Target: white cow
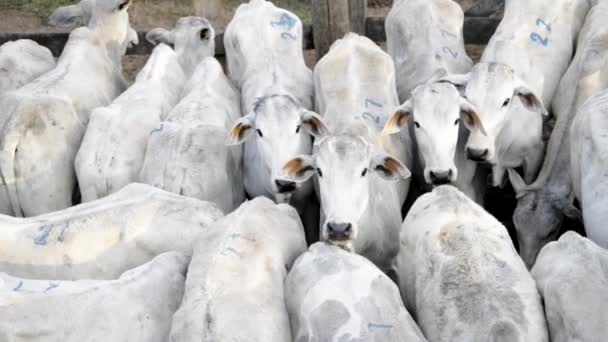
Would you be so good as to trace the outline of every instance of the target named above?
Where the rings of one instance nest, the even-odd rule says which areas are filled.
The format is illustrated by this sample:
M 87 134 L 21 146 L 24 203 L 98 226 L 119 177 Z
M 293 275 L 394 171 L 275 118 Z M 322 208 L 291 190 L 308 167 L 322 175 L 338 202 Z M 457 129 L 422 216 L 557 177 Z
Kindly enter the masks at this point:
M 5 341 L 75 342 L 90 341 L 167 341 L 171 325 L 171 319 L 182 298 L 188 258 L 178 253 L 167 253 L 159 256 L 147 264 L 126 272 L 118 280 L 102 281 L 85 280 L 76 282 L 47 280 L 42 281 L 14 278 L 0 273 L 0 340 Z
M 589 7 L 588 0 L 545 0 L 533 1 L 507 0 L 504 17 L 485 50 L 480 63 L 475 66 L 469 75 L 451 81 L 466 83 L 465 96 L 477 109 L 468 123 L 471 132 L 466 146 L 467 156 L 474 161 L 490 163 L 493 168 L 493 184 L 497 186 L 503 183 L 506 168 L 523 166 L 525 182 L 531 183 L 536 177 L 544 156 L 544 144 L 542 140 L 543 116 L 548 114 L 545 107 L 551 103 L 559 82 L 566 70 L 573 54 L 575 41 Z
M 171 112 L 167 118 L 149 138 L 144 162 L 140 175 L 140 181 L 168 191 L 213 202 L 226 213 L 233 212 L 245 199 L 242 165 L 242 148 L 233 148 L 225 145 L 232 123 L 238 119 L 240 112 L 240 98 L 238 92 L 224 74 L 221 66 L 215 58 L 210 57 L 203 60 L 199 65 L 186 86 L 187 94 Z
M 608 63 L 608 44 L 608 30 L 605 25 L 605 19 L 608 14 L 608 2 L 604 1 L 594 6 L 589 12 L 579 36 L 576 54 L 571 65 L 561 81 L 552 104 L 553 111 L 557 117 L 557 121 L 552 131 L 543 165 L 537 179 L 529 186 L 514 170 L 508 170 L 510 181 L 516 191 L 518 202 L 513 218 L 518 234 L 520 253 L 529 268 L 533 267 L 537 254 L 545 244 L 556 239 L 565 217 L 580 219 L 580 212 L 573 206 L 574 194 L 572 186 L 570 171 L 570 128 L 577 112 L 586 99 L 597 90 L 608 86 Z M 602 71 L 605 77 L 602 81 Z
M 410 93 L 418 86 L 427 82 L 432 81 L 445 74 L 465 74 L 469 72 L 473 63 L 466 53 L 464 45 L 463 30 L 464 14 L 459 4 L 451 0 L 396 0 L 386 18 L 387 51 L 395 61 L 397 88 L 400 101 L 404 102 L 410 98 Z
M 295 209 L 285 204 L 276 205 L 267 198 L 260 197 L 245 203 L 237 210 L 200 235 L 189 269 L 183 303 L 173 318 L 171 341 L 188 342 L 209 342 L 220 341 L 243 342 L 281 342 L 292 341 L 288 315 L 285 307 L 284 290 L 284 280 L 295 259 L 307 249 L 302 224 Z
M 138 175 L 143 164 L 148 136 L 157 129 L 161 121 L 178 102 L 186 79 L 178 60 L 177 54 L 167 45 L 162 44 L 155 48 L 143 69 L 138 75 L 134 84 L 116 99 L 110 106 L 98 108 L 94 110 L 79 150 L 75 159 L 75 168 L 83 203 L 98 199 L 117 191 L 125 186 L 138 180 Z
M 3 110 L 0 114 L 0 171 L 10 204 L 10 210 L 5 213 L 17 216 L 31 216 L 65 208 L 71 206 L 76 180 L 74 169 L 74 160 L 92 109 L 108 104 L 127 87 L 122 73 L 121 58 L 127 50 L 129 27 L 129 17 L 127 11 L 131 0 L 98 0 L 94 2 L 93 15 L 88 27 L 81 27 L 73 31 L 55 68 L 22 88 L 5 95 L 0 106 Z M 0 203 L 1 210 L 9 207 L 6 203 Z
M 49 214 L 27 219 L 4 216 L 0 217 L 0 270 L 19 277 L 42 279 L 113 279 L 128 269 L 143 264 L 159 254 L 170 251 L 177 251 L 191 256 L 193 240 L 212 223 L 224 215 L 212 204 L 172 194 L 146 185 L 132 184 L 118 192 L 103 199 Z
M 48 48 L 42 46 L 31 40 L 24 39 L 12 42 L 8 42 L 0 46 L 0 97 L 7 92 L 17 89 L 43 74 L 49 71 L 55 67 L 55 60 L 51 52 Z
M 567 232 L 556 242 L 552 242 L 542 249 L 532 271 L 539 291 L 543 297 L 546 316 L 552 342 L 589 341 L 602 342 L 608 334 L 608 293 L 606 289 L 608 285 L 608 251 L 598 246 L 589 240 L 573 232 Z
M 311 246 L 309 250 L 298 258 L 285 281 L 286 306 L 289 313 L 293 337 L 294 341 L 305 342 L 374 341 L 380 342 L 403 341 L 413 342 L 426 340 L 404 306 L 397 286 L 367 259 L 334 246 L 320 242 Z
M 401 290 L 407 307 L 413 315 L 429 341 L 472 342 L 498 341 L 521 342 L 527 341 L 548 342 L 547 330 L 542 304 L 535 283 L 515 249 L 505 227 L 481 207 L 452 186 L 444 185 L 418 198 L 405 219 L 401 233 L 401 246 L 397 267 Z
M 608 229 L 606 225 L 608 218 L 608 212 L 606 208 L 608 201 L 608 179 L 606 175 L 606 165 L 608 165 L 608 88 L 592 96 L 581 108 L 573 121 L 570 133 L 571 137 L 570 146 L 570 171 L 575 197 L 579 200 L 582 210 L 584 225 L 588 238 L 604 248 L 608 248 Z M 608 67 L 601 72 L 606 76 L 602 77 L 608 81 Z
M 311 181 L 300 186 L 279 179 L 283 165 L 292 158 L 300 154 L 309 154 L 312 150 L 312 137 L 319 129 L 319 116 L 308 111 L 313 108 L 313 88 L 312 73 L 305 64 L 302 45 L 303 33 L 301 20 L 293 13 L 276 7 L 268 0 L 252 0 L 247 4 L 240 5 L 225 31 L 224 40 L 230 77 L 241 91 L 244 117 L 238 120 L 231 131 L 227 145 L 244 144 L 244 182 L 246 191 L 251 197 L 266 196 L 279 202 L 292 203 L 307 220 L 307 215 L 303 215 L 312 199 L 313 188 Z M 314 218 L 309 222 L 304 222 L 308 230 L 317 224 Z M 317 213 L 319 208 L 313 208 Z
M 313 156 L 300 156 L 290 161 L 284 166 L 282 179 L 302 184 L 316 174 L 318 179 L 321 204 L 321 240 L 338 244 L 365 256 L 385 271 L 390 271 L 393 258 L 399 249 L 398 234 L 401 222 L 401 207 L 408 192 L 410 171 L 402 164 L 411 165 L 411 146 L 408 135 L 402 135 L 403 143 L 399 142 L 399 136 L 382 136 L 381 130 L 391 111 L 398 106 L 393 63 L 390 57 L 369 39 L 355 34 L 350 34 L 334 43 L 329 52 L 317 65 L 315 71 L 315 84 L 317 108 L 324 116 Z M 402 162 L 388 155 L 401 156 Z

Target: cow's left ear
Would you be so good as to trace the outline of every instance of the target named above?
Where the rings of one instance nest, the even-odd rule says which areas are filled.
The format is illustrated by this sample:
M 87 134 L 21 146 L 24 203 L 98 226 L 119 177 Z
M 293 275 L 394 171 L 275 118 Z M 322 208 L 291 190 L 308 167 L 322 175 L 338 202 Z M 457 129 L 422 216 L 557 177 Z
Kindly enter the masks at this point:
M 398 160 L 390 156 L 386 155 L 379 155 L 372 159 L 370 165 L 370 169 L 372 170 L 382 178 L 386 180 L 393 181 L 400 179 L 406 179 L 410 177 L 411 173 L 409 169 L 402 163 Z
M 316 165 L 312 157 L 307 155 L 303 155 L 295 158 L 286 163 L 282 169 L 282 173 L 280 177 L 277 177 L 281 180 L 294 182 L 301 183 L 306 181 L 316 173 Z
M 520 99 L 522 103 L 528 110 L 536 112 L 546 116 L 548 113 L 541 100 L 528 88 L 524 86 L 518 86 L 514 91 L 514 95 Z
M 84 15 L 82 8 L 80 4 L 76 4 L 57 8 L 48 18 L 48 24 L 52 26 L 57 27 L 65 28 L 74 26 L 78 23 L 83 21 Z
M 166 29 L 162 28 L 156 28 L 151 30 L 146 34 L 146 38 L 151 44 L 156 45 L 163 43 L 169 45 L 174 44 L 174 34 L 170 31 Z
M 583 217 L 581 211 L 575 207 L 572 203 L 569 203 L 562 208 L 562 213 L 567 217 L 572 220 L 582 223 L 583 223 Z
M 305 131 L 316 138 L 321 138 L 326 136 L 330 133 L 326 125 L 322 119 L 320 115 L 310 111 L 304 111 L 301 116 L 301 124 Z
M 231 146 L 238 145 L 243 143 L 249 138 L 250 138 L 255 129 L 255 119 L 253 114 L 249 114 L 237 120 L 228 134 L 228 137 L 226 141 L 226 145 Z
M 397 133 L 403 129 L 407 126 L 413 114 L 412 104 L 410 99 L 398 108 L 391 116 L 387 122 L 382 132 L 383 135 L 389 135 Z
M 135 46 L 139 44 L 139 38 L 137 32 L 131 27 L 129 27 L 128 32 L 127 41 L 128 39 L 128 48 L 132 48 Z

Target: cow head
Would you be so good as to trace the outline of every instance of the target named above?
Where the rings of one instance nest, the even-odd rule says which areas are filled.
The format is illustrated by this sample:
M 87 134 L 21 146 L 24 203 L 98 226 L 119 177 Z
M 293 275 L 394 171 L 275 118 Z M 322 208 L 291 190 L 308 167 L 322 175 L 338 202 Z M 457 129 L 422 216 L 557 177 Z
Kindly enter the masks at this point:
M 559 236 L 559 230 L 563 222 L 564 216 L 573 219 L 582 220 L 580 211 L 574 207 L 568 198 L 549 198 L 545 195 L 549 192 L 542 191 L 542 186 L 536 184 L 526 185 L 524 181 L 518 173 L 512 169 L 508 169 L 509 179 L 516 193 L 518 201 L 513 217 L 513 221 L 517 231 L 517 236 L 519 244 L 520 254 L 528 269 L 532 268 L 541 249 L 548 243 L 556 240 Z M 566 188 L 557 193 L 568 193 L 568 189 Z M 563 187 L 570 187 L 564 183 Z
M 454 161 L 459 135 L 460 123 L 470 119 L 469 116 L 477 117 L 476 111 L 472 105 L 460 95 L 456 87 L 449 83 L 444 82 L 427 84 L 417 87 L 412 93 L 412 97 L 395 111 L 384 128 L 384 134 L 396 133 L 410 125 L 414 125 L 413 130 L 416 138 L 419 154 L 424 167 L 424 177 L 427 184 L 438 185 L 454 182 L 459 174 Z
M 48 18 L 48 23 L 53 26 L 62 27 L 70 27 L 80 23 L 86 25 L 93 30 L 97 30 L 102 33 L 100 37 L 104 43 L 111 41 L 116 41 L 120 43 L 121 47 L 131 47 L 138 44 L 138 37 L 136 32 L 129 24 L 129 17 L 127 12 L 132 0 L 82 0 L 79 4 L 61 7 L 55 10 Z
M 372 146 L 359 136 L 339 135 L 324 138 L 320 143 L 317 150 L 313 156 L 299 156 L 285 164 L 281 178 L 286 181 L 300 183 L 304 182 L 316 174 L 318 179 L 321 205 L 324 221 L 321 227 L 321 239 L 340 246 L 347 249 L 352 250 L 352 242 L 357 239 L 359 232 L 359 221 L 366 211 L 370 195 L 370 182 L 372 177 L 380 177 L 388 181 L 408 178 L 410 174 L 409 170 L 398 160 L 385 154 L 374 155 Z
M 236 122 L 231 130 L 226 145 L 237 145 L 247 141 L 245 145 L 245 185 L 248 193 L 253 196 L 265 195 L 274 197 L 277 202 L 287 202 L 291 199 L 291 195 L 298 189 L 299 185 L 291 181 L 286 181 L 279 178 L 284 164 L 292 158 L 301 154 L 310 154 L 312 150 L 312 136 L 319 137 L 326 134 L 327 129 L 319 115 L 301 108 L 292 97 L 284 95 L 274 95 L 259 99 L 250 113 Z
M 523 111 L 527 115 L 548 115 L 540 99 L 520 78 L 516 76 L 513 69 L 506 65 L 493 63 L 478 63 L 466 78 L 460 77 L 453 83 L 466 84 L 465 96 L 477 109 L 477 113 L 470 113 L 465 116 L 463 122 L 470 131 L 470 135 L 465 150 L 468 158 L 474 161 L 497 164 L 497 143 L 504 129 L 509 127 L 509 120 L 519 120 Z M 511 131 L 511 135 L 517 133 Z
M 157 28 L 148 32 L 146 39 L 153 44 L 163 43 L 174 46 L 175 50 L 179 57 L 182 66 L 187 74 L 192 73 L 200 61 L 207 57 L 213 57 L 215 54 L 215 32 L 212 26 L 206 19 L 198 17 L 186 17 L 178 20 L 174 28 L 170 31 L 163 28 Z

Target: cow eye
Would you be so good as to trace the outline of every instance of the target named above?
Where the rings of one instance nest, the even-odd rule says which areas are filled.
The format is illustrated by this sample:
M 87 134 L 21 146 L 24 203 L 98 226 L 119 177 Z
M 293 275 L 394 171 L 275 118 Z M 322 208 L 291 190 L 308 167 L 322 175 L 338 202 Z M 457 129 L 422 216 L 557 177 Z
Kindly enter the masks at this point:
M 263 137 L 263 134 L 261 130 L 260 129 L 256 129 L 256 131 L 259 137 Z
M 456 119 L 455 123 L 453 124 L 456 126 L 460 123 L 460 119 Z
M 301 126 L 302 125 L 298 125 L 296 129 L 296 134 L 298 134 L 300 132 Z
M 316 170 L 319 177 L 323 177 L 323 174 L 320 168 L 317 168 Z
M 414 123 L 416 128 L 420 128 L 420 124 L 416 121 Z
M 502 106 L 503 107 L 504 107 L 508 106 L 510 102 L 510 98 L 507 98 L 504 102 Z
M 368 169 L 369 168 L 365 168 L 362 172 L 361 176 L 364 177 L 367 175 Z

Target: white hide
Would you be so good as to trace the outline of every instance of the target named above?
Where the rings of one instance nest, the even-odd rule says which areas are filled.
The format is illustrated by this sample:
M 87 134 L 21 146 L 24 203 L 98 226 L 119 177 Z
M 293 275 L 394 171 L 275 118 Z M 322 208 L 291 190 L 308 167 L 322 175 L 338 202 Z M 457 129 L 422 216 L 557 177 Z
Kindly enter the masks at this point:
M 285 306 L 283 284 L 288 270 L 298 256 L 306 250 L 303 228 L 297 213 L 292 207 L 284 204 L 276 205 L 268 199 L 260 197 L 246 203 L 201 235 L 196 246 L 189 269 L 184 298 L 181 306 L 174 316 L 170 341 L 183 342 L 213 342 L 220 341 L 243 342 L 279 342 L 292 341 L 288 316 Z
M 606 167 L 608 163 L 608 90 L 602 90 L 591 97 L 579 110 L 572 124 L 570 133 L 571 137 L 570 146 L 571 155 L 570 162 L 570 168 L 574 193 L 580 204 L 582 211 L 585 230 L 588 238 L 603 248 L 608 248 L 608 229 L 606 225 L 608 221 L 608 210 L 606 210 L 608 202 L 608 179 L 606 175 Z
M 384 274 L 370 262 L 361 256 L 347 252 L 340 248 L 320 242 L 311 246 L 309 250 L 298 258 L 285 281 L 286 306 L 289 313 L 294 342 L 331 342 L 346 341 L 389 342 L 421 342 L 426 340 L 402 303 L 397 286 Z
M 413 315 L 429 341 L 472 342 L 498 341 L 521 342 L 531 341 L 540 342 L 548 341 L 547 331 L 542 304 L 533 279 L 515 250 L 505 227 L 482 208 L 452 186 L 441 186 L 418 198 L 405 219 L 401 233 L 401 249 L 397 260 L 399 284 L 407 307 Z
M 6 43 L 0 46 L 0 97 L 7 92 L 17 89 L 43 74 L 49 71 L 55 67 L 55 60 L 51 52 L 48 48 L 42 46 L 31 40 L 24 39 Z
M 540 253 L 537 262 L 532 270 L 539 291 L 543 297 L 545 312 L 552 342 L 562 342 L 581 341 L 598 342 L 603 341 L 608 334 L 608 293 L 606 289 L 608 285 L 608 252 L 587 239 L 573 232 L 567 232 L 556 242 L 549 243 Z
M 178 253 L 165 253 L 144 265 L 126 272 L 117 280 L 101 281 L 76 281 L 32 280 L 15 278 L 0 273 L 0 340 L 5 341 L 75 342 L 96 341 L 166 341 L 170 330 L 171 317 L 181 302 L 183 291 L 188 258 Z
M 466 53 L 464 44 L 463 33 L 464 14 L 459 4 L 451 0 L 395 0 L 385 22 L 387 39 L 387 51 L 393 58 L 395 63 L 397 86 L 400 101 L 404 102 L 410 98 L 410 93 L 418 86 L 446 74 L 464 74 L 470 71 L 473 63 Z
M 224 215 L 212 204 L 172 194 L 146 185 L 132 184 L 118 192 L 103 199 L 46 215 L 25 219 L 0 216 L 0 270 L 19 277 L 42 279 L 112 279 L 131 268 L 143 264 L 159 254 L 170 251 L 177 251 L 190 256 L 195 238 L 211 224 Z
M 186 79 L 175 52 L 166 45 L 162 44 L 155 48 L 143 69 L 138 75 L 134 84 L 122 94 L 109 106 L 94 109 L 90 121 L 75 160 L 75 168 L 83 203 L 95 200 L 116 192 L 125 186 L 138 180 L 139 173 L 143 164 L 149 135 L 155 131 L 167 114 L 178 102 L 183 85 Z
M 32 216 L 66 208 L 72 205 L 72 196 L 76 183 L 74 160 L 91 112 L 94 108 L 107 105 L 127 87 L 122 74 L 121 58 L 126 51 L 129 31 L 128 1 L 122 0 L 103 1 L 96 0 L 93 18 L 87 27 L 78 28 L 73 31 L 55 68 L 22 88 L 6 94 L 0 104 L 1 111 L 0 116 L 1 137 L 0 144 L 0 171 L 7 196 L 0 196 L 0 212 L 17 216 Z
M 477 155 L 474 159 L 491 163 L 493 167 L 493 184 L 497 186 L 503 184 L 505 169 L 523 166 L 525 181 L 529 184 L 535 179 L 542 163 L 544 152 L 542 137 L 543 115 L 547 114 L 546 108 L 550 105 L 560 80 L 571 60 L 577 36 L 589 8 L 588 0 L 551 0 L 533 1 L 507 0 L 503 19 L 484 51 L 480 63 L 474 67 L 469 77 L 465 93 L 467 99 L 476 107 L 479 120 L 472 129 L 466 146 L 468 155 Z
M 240 110 L 240 95 L 224 74 L 221 66 L 217 60 L 210 57 L 203 60 L 199 65 L 186 86 L 186 95 L 154 132 L 149 137 L 145 159 L 140 176 L 140 181 L 168 191 L 213 202 L 225 213 L 233 212 L 245 199 L 242 165 L 242 148 L 225 146 L 231 124 L 239 118 Z
M 304 130 L 299 130 L 303 117 L 313 106 L 313 90 L 312 73 L 305 64 L 302 45 L 303 33 L 302 23 L 296 15 L 286 10 L 274 6 L 271 2 L 263 0 L 252 0 L 247 4 L 240 5 L 224 33 L 224 41 L 230 78 L 242 93 L 242 112 L 247 115 L 247 126 L 252 128 L 251 132 L 258 132 L 235 143 L 245 143 L 243 161 L 245 189 L 250 196 L 265 196 L 281 202 L 300 201 L 307 198 L 312 192 L 312 186 L 309 182 L 289 193 L 281 193 L 277 186 L 276 181 L 284 164 L 297 155 L 310 153 L 312 149 L 312 137 Z M 240 121 L 235 124 L 235 128 L 239 127 Z
M 399 105 L 395 84 L 395 70 L 391 58 L 369 39 L 352 33 L 333 44 L 328 54 L 319 61 L 315 69 L 316 108 L 323 117 L 331 135 L 318 141 L 314 151 L 317 165 L 333 183 L 330 189 L 330 180 L 321 180 L 320 191 L 322 227 L 329 222 L 350 223 L 359 231 L 353 245 L 354 251 L 367 257 L 385 271 L 390 269 L 391 261 L 399 249 L 397 238 L 401 220 L 400 210 L 409 189 L 409 180 L 388 181 L 376 175 L 372 167 L 377 156 L 392 155 L 408 167 L 412 164 L 412 153 L 409 135 L 382 136 L 381 130 L 392 111 Z M 364 189 L 361 194 L 346 174 L 354 174 L 358 177 L 369 164 L 370 171 L 361 185 Z M 321 235 L 326 237 L 326 229 L 321 228 Z M 362 166 L 351 165 L 352 161 Z

